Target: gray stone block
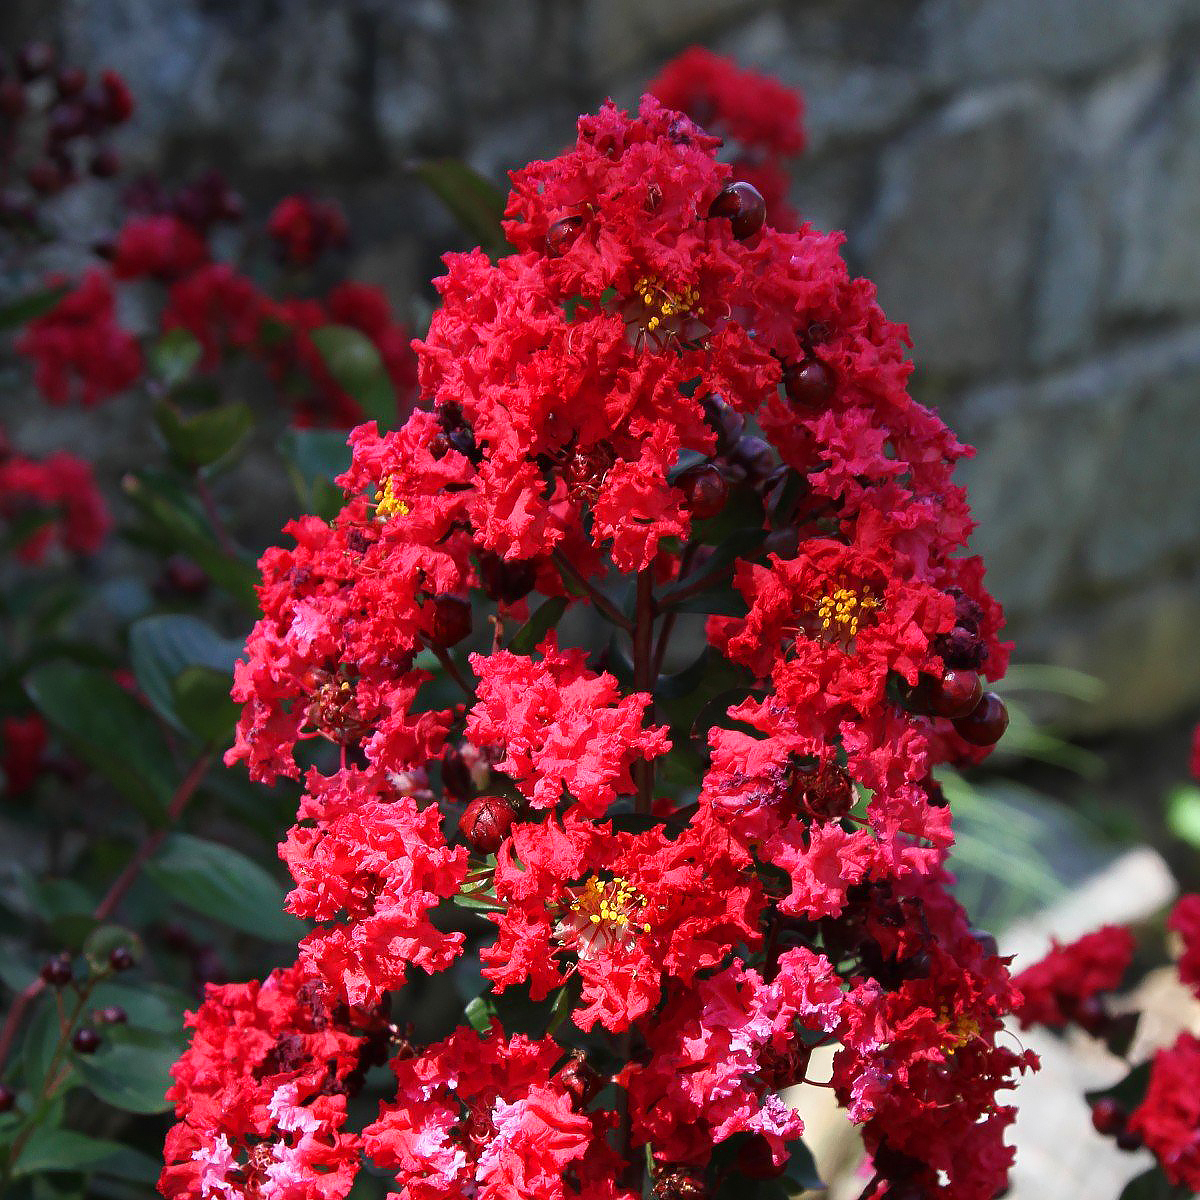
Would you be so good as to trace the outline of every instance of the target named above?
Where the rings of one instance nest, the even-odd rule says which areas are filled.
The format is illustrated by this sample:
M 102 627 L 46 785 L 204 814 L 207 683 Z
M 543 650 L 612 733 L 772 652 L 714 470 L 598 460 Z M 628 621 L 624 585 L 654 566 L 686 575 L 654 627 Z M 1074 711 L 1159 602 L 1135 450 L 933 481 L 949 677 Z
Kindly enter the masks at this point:
M 1172 80 L 1147 108 L 1141 125 L 1122 155 L 1113 162 L 1109 179 L 1114 216 L 1115 274 L 1108 307 L 1116 314 L 1151 315 L 1179 308 L 1194 310 L 1200 308 L 1200 77 L 1193 76 L 1177 87 Z
M 919 20 L 926 47 L 928 73 L 943 86 L 1032 75 L 1068 75 L 1093 70 L 1137 53 L 1143 47 L 1168 36 L 1196 13 L 1192 0 L 932 0 L 923 6 Z
M 1003 90 L 966 96 L 884 151 L 878 205 L 857 245 L 865 272 L 876 281 L 883 306 L 894 319 L 909 322 L 915 343 L 915 357 L 925 371 L 952 374 L 1008 368 L 1021 357 L 1024 328 L 1023 304 L 1032 273 L 1046 152 L 1043 137 L 1048 101 L 1033 89 Z

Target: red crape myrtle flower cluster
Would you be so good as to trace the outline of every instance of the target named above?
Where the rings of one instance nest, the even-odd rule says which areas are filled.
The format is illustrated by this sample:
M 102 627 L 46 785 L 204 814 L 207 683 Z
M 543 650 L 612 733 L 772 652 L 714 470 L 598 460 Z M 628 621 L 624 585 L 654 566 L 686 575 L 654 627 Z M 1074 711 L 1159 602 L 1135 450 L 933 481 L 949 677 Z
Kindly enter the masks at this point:
M 346 281 L 311 295 L 291 287 L 281 299 L 269 294 L 241 265 L 216 259 L 213 236 L 218 227 L 242 220 L 243 202 L 218 173 L 210 172 L 172 194 L 151 178 L 136 182 L 124 194 L 128 215 L 110 242 L 98 247 L 105 262 L 92 266 L 73 284 L 57 276 L 48 280 L 65 293 L 49 310 L 30 322 L 14 348 L 33 362 L 35 387 L 50 404 L 95 406 L 139 384 L 147 377 L 147 358 L 137 338 L 120 324 L 118 312 L 121 289 L 136 284 L 157 293 L 157 333 L 186 332 L 199 343 L 201 377 L 211 376 L 240 357 L 250 357 L 264 369 L 279 397 L 291 407 L 294 425 L 349 428 L 364 418 L 362 406 L 336 381 L 311 334 L 332 324 L 351 328 L 366 337 L 380 357 L 403 417 L 412 407 L 416 389 L 416 366 L 407 328 L 395 319 L 385 293 L 375 286 Z M 280 202 L 267 221 L 267 232 L 282 263 L 299 272 L 348 241 L 348 220 L 336 204 L 291 195 Z
M 1114 1138 L 1122 1150 L 1150 1149 L 1156 1157 L 1158 1169 L 1170 1184 L 1200 1192 L 1200 1097 L 1195 1086 L 1200 1073 L 1200 1038 L 1185 1030 L 1170 1044 L 1159 1049 L 1149 1063 L 1133 1069 L 1126 1079 L 1108 1092 L 1090 1097 L 1093 1125 L 1098 1132 Z M 1115 1011 L 1106 996 L 1120 988 L 1133 959 L 1136 944 L 1130 930 L 1108 925 L 1067 945 L 1054 944 L 1046 957 L 1014 978 L 1021 995 L 1017 1011 L 1023 1029 L 1038 1024 L 1054 1029 L 1074 1025 L 1108 1042 L 1110 1049 L 1123 1053 L 1140 1019 L 1136 1010 Z M 1175 964 L 1180 982 L 1200 1000 L 1200 893 L 1180 896 L 1166 920 L 1166 928 L 1179 939 L 1179 956 Z M 1197 726 L 1192 739 L 1191 774 L 1200 781 L 1200 730 Z
M 244 707 L 229 762 L 245 762 L 254 779 L 304 778 L 305 798 L 280 852 L 295 880 L 289 910 L 314 922 L 294 965 L 259 984 L 210 987 L 171 1093 L 177 1114 L 160 1188 L 165 1197 L 344 1197 L 365 1158 L 407 1199 L 638 1198 L 646 1173 L 657 1197 L 700 1197 L 784 1172 L 802 1159 L 803 1116 L 780 1093 L 806 1079 L 814 1046 L 834 1048 L 831 1086 L 872 1155 L 865 1196 L 991 1200 L 1006 1182 L 1011 1109 L 997 1098 L 1034 1059 L 997 1037 L 1017 998 L 993 939 L 974 930 L 949 890 L 950 813 L 931 772 L 940 762 L 977 760 L 1005 729 L 1004 706 L 982 683 L 1003 674 L 1008 654 L 979 560 L 961 554 L 973 523 L 951 471 L 967 450 L 907 393 L 906 331 L 883 317 L 869 282 L 849 278 L 836 235 L 775 229 L 760 195 L 717 159 L 718 139 L 649 96 L 633 116 L 610 105 L 580 121 L 574 149 L 514 173 L 505 226 L 511 256 L 449 255 L 429 336 L 416 344 L 423 404 L 396 432 L 357 427 L 339 515 L 291 522 L 293 544 L 262 557 L 261 615 L 235 673 L 235 697 Z M 441 971 L 477 952 L 490 990 L 443 1039 L 422 1045 L 390 1017 L 412 977 Z M 363 1126 L 347 1118 L 347 1102 L 386 1061 L 391 1095 Z M 690 628 L 696 662 L 672 675 L 670 638 Z M 539 1015 L 518 1032 L 503 1017 L 516 996 Z

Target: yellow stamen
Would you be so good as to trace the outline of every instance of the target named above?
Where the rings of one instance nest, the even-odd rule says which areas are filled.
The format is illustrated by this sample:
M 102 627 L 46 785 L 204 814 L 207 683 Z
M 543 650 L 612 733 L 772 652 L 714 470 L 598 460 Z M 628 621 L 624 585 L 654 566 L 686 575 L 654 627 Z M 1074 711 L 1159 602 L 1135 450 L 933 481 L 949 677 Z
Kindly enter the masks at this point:
M 408 516 L 411 510 L 408 504 L 397 493 L 394 475 L 388 475 L 384 481 L 382 488 L 376 491 L 374 498 L 376 519 L 385 521 L 394 516 Z

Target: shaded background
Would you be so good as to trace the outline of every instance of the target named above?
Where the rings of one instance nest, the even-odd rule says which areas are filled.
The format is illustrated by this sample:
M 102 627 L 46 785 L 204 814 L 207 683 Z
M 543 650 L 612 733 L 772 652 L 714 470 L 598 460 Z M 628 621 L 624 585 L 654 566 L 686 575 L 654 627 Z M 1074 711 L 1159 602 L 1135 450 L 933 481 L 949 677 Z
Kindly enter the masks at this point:
M 492 176 L 568 142 L 574 117 L 609 95 L 629 103 L 664 60 L 694 40 L 773 73 L 805 93 L 810 147 L 795 169 L 798 208 L 819 227 L 846 229 L 851 267 L 875 279 L 888 314 L 911 325 L 918 367 L 913 389 L 980 450 L 963 472 L 981 526 L 975 542 L 1008 613 L 1020 660 L 1078 666 L 1108 685 L 1101 700 L 1071 714 L 1076 733 L 1102 735 L 1110 755 L 1133 762 L 1172 758 L 1168 777 L 1179 776 L 1185 727 L 1200 707 L 1200 41 L 1200 0 L 816 0 L 795 4 L 738 0 L 9 0 L 0 12 L 0 37 L 9 46 L 32 34 L 59 41 L 68 60 L 120 70 L 140 101 L 120 144 L 129 169 L 156 167 L 170 181 L 218 165 L 255 205 L 296 187 L 342 200 L 356 230 L 352 275 L 385 285 L 419 330 L 428 316 L 428 282 L 442 250 L 461 247 L 461 236 L 405 166 L 423 155 L 458 154 Z

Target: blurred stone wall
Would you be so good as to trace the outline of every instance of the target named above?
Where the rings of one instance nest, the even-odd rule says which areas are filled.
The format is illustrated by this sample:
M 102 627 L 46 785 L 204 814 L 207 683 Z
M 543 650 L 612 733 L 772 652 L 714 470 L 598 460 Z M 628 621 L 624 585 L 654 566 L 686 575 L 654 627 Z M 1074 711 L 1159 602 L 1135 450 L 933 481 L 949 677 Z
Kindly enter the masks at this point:
M 129 159 L 182 176 L 205 165 L 220 165 L 250 197 L 266 203 L 291 187 L 340 196 L 355 219 L 359 275 L 386 284 L 402 305 L 425 288 L 440 251 L 460 245 L 455 231 L 404 168 L 422 154 L 460 154 L 492 174 L 568 142 L 574 116 L 609 95 L 628 102 L 666 57 L 695 40 L 772 71 L 806 93 L 811 147 L 795 175 L 799 206 L 818 226 L 846 229 L 851 266 L 875 279 L 889 314 L 912 325 L 917 392 L 980 449 L 965 473 L 980 524 L 975 546 L 987 557 L 1023 660 L 1067 663 L 1103 677 L 1110 693 L 1088 719 L 1097 728 L 1147 724 L 1200 706 L 1200 155 L 1200 0 L 515 0 L 8 0 L 0 9 L 0 33 L 8 44 L 33 32 L 62 40 L 71 59 L 124 72 L 142 104 L 123 146 Z

